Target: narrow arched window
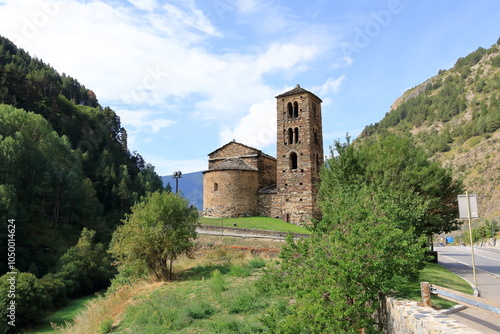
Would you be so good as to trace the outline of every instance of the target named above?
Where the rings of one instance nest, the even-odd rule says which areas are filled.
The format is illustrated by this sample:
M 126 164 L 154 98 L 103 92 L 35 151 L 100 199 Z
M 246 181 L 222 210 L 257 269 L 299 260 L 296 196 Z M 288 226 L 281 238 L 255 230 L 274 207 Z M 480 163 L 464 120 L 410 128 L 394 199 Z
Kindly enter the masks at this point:
M 295 143 L 298 143 L 299 139 L 299 129 L 297 128 L 294 129 L 295 137 Z
M 214 192 L 218 191 L 219 188 L 218 183 L 214 183 Z
M 289 128 L 288 131 L 288 144 L 293 144 L 293 132 L 292 128 Z
M 292 104 L 290 101 L 287 105 L 288 116 L 289 118 L 293 118 L 294 117 L 294 113 Z
M 293 107 L 293 117 L 298 117 L 299 108 L 298 106 L 298 102 L 294 102 Z
M 297 154 L 295 152 L 291 152 L 289 157 L 290 161 L 290 169 L 296 169 L 298 168 L 297 159 Z
M 316 129 L 313 130 L 314 136 L 314 140 L 315 144 L 319 144 L 319 137 L 318 130 Z

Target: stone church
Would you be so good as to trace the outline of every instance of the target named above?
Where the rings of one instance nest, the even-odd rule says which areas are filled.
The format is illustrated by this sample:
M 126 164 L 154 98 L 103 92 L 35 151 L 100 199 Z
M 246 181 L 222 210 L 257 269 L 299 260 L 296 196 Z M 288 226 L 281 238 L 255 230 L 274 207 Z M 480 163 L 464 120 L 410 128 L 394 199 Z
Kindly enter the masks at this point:
M 319 172 L 323 162 L 323 151 L 321 99 L 298 85 L 293 89 L 277 96 L 277 154 L 275 158 L 255 148 L 233 141 L 226 144 L 209 154 L 208 169 L 203 172 L 204 200 L 204 216 L 226 218 L 252 216 L 265 216 L 278 218 L 297 225 L 308 222 L 312 219 L 320 219 L 321 214 L 317 204 L 319 177 Z

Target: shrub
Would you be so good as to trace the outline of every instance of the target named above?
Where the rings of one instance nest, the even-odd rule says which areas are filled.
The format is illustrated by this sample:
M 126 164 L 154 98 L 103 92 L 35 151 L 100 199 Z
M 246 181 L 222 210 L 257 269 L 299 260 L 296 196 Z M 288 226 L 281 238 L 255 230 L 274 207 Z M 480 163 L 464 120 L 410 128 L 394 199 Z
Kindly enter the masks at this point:
M 230 269 L 229 274 L 233 276 L 240 277 L 246 277 L 251 275 L 251 270 L 249 267 L 245 266 L 240 266 L 232 264 L 230 267 Z
M 219 269 L 217 269 L 212 272 L 212 281 L 211 288 L 212 292 L 218 296 L 224 291 L 228 289 L 227 283 L 223 277 Z
M 254 258 L 248 262 L 248 264 L 249 268 L 253 269 L 257 269 L 262 268 L 266 266 L 266 261 L 260 257 L 256 257 Z
M 39 323 L 46 314 L 48 310 L 47 305 L 51 302 L 43 286 L 33 274 L 29 273 L 24 273 L 16 271 L 16 274 L 11 273 L 7 273 L 0 277 L 0 315 L 2 320 L 0 326 L 7 326 L 6 319 L 12 320 L 7 317 L 9 310 L 7 309 L 11 300 L 15 300 L 15 328 L 18 328 Z M 11 291 L 11 282 L 15 282 L 15 291 Z M 9 327 L 0 327 L 0 331 L 5 331 Z M 15 293 L 15 298 L 10 298 L 11 293 Z M 10 280 L 14 277 L 15 281 Z
M 109 286 L 110 280 L 114 273 L 114 269 L 111 266 L 111 262 L 102 244 L 94 242 L 95 236 L 95 231 L 84 228 L 76 246 L 69 248 L 66 253 L 59 259 L 57 270 L 53 277 L 61 280 L 66 286 L 68 296 L 72 297 L 84 295 L 100 290 Z
M 55 277 L 51 274 L 47 274 L 39 280 L 40 283 L 44 288 L 50 300 L 50 304 L 52 309 L 60 308 L 67 304 L 68 300 L 66 289 L 66 287 L 63 281 Z
M 187 309 L 187 315 L 194 319 L 203 319 L 208 318 L 213 315 L 216 311 L 216 310 L 211 304 L 204 302 L 199 303 L 201 304 L 196 304 L 188 306 Z

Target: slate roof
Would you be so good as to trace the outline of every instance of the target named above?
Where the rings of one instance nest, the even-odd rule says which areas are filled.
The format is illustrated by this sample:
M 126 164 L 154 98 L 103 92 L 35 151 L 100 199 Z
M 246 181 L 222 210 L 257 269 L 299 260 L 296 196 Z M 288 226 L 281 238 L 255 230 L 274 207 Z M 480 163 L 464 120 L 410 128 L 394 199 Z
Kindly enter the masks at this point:
M 234 140 L 220 147 L 214 151 L 208 154 L 209 157 L 213 155 L 220 150 L 221 150 L 230 145 L 238 145 L 252 150 L 256 153 L 255 154 L 264 156 L 268 158 L 276 160 L 276 158 L 263 152 L 260 150 L 241 143 L 237 142 Z
M 211 168 L 210 171 L 215 170 L 244 170 L 257 171 L 257 169 L 253 168 L 242 160 L 243 159 L 237 158 L 226 158 Z
M 308 93 L 316 97 L 321 103 L 322 101 L 319 97 L 312 93 L 302 88 L 301 88 L 299 84 L 297 84 L 296 87 L 291 90 L 281 94 L 275 97 L 275 98 L 279 98 L 289 96 L 301 94 L 306 93 Z

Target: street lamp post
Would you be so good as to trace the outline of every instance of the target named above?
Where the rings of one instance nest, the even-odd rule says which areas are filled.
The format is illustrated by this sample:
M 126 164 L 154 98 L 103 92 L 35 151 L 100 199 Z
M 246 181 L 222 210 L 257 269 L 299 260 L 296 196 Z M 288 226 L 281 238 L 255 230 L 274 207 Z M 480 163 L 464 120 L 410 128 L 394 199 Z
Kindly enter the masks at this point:
M 173 174 L 173 178 L 177 179 L 176 180 L 176 190 L 175 192 L 177 195 L 178 191 L 178 179 L 182 177 L 182 172 L 180 171 L 175 171 Z

